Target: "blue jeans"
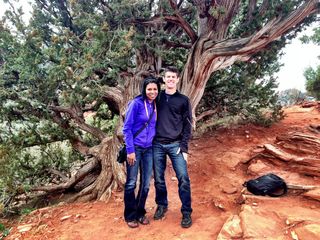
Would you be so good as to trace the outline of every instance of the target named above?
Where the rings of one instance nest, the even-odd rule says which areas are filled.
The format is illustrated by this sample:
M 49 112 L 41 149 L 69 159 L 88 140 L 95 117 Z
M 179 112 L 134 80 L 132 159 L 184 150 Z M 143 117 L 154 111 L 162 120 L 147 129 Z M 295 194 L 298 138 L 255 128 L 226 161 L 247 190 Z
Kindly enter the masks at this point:
M 125 206 L 124 215 L 125 219 L 127 222 L 136 220 L 141 217 L 145 215 L 146 211 L 145 209 L 145 205 L 149 190 L 150 180 L 152 174 L 153 160 L 153 151 L 152 147 L 146 148 L 135 146 L 136 161 L 133 166 L 126 164 L 127 172 L 127 179 L 125 184 L 124 199 Z M 138 173 L 140 168 L 140 181 L 139 190 L 137 196 L 135 196 L 135 191 Z
M 154 160 L 154 173 L 156 196 L 156 204 L 166 207 L 168 206 L 167 194 L 167 190 L 165 180 L 166 158 L 167 154 L 171 160 L 177 179 L 178 179 L 179 195 L 182 204 L 181 211 L 183 213 L 192 213 L 191 202 L 191 196 L 190 181 L 187 170 L 187 164 L 181 152 L 177 154 L 179 147 L 179 142 L 175 142 L 170 144 L 162 144 L 158 142 L 154 142 L 153 146 Z

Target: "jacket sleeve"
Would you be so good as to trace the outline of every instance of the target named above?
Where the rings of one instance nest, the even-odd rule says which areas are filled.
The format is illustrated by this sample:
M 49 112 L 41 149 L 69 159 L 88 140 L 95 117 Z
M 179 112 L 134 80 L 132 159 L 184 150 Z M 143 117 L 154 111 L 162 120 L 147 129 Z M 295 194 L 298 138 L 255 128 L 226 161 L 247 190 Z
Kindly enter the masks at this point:
M 181 152 L 188 152 L 188 143 L 191 136 L 192 124 L 192 112 L 190 102 L 188 98 L 187 97 L 185 104 L 184 103 L 183 118 L 183 124 L 182 135 L 182 139 L 180 145 Z
M 137 102 L 134 100 L 132 100 L 128 105 L 128 109 L 127 109 L 125 118 L 124 123 L 123 130 L 124 138 L 126 145 L 127 154 L 129 154 L 134 152 L 133 133 L 133 128 L 134 124 L 135 114 L 137 111 L 138 105 L 137 107 Z

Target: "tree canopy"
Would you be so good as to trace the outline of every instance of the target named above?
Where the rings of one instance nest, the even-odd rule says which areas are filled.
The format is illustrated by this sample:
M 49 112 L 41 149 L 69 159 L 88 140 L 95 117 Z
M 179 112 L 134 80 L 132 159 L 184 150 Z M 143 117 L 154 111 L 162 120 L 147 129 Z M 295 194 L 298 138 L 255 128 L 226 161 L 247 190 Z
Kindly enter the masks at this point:
M 309 94 L 314 97 L 318 100 L 320 100 L 320 65 L 318 65 L 315 69 L 311 67 L 309 67 L 304 71 L 304 75 L 306 80 L 306 89 Z M 312 35 L 308 37 L 309 36 L 303 36 L 301 40 L 307 43 L 311 41 L 312 42 L 316 44 L 320 45 L 320 28 L 319 26 L 314 28 L 314 31 Z M 320 55 L 317 57 L 320 58 Z
M 296 33 L 316 19 L 315 13 L 319 12 L 319 4 L 317 0 L 298 1 L 262 0 L 226 0 L 222 1 L 192 0 L 187 1 L 120 0 L 91 0 L 87 1 L 45 0 L 34 0 L 33 11 L 29 24 L 22 21 L 23 10 L 14 8 L 12 1 L 8 0 L 12 7 L 0 22 L 0 123 L 7 126 L 0 134 L 1 153 L 5 163 L 9 165 L 16 156 L 11 153 L 42 145 L 41 152 L 46 152 L 54 143 L 64 141 L 78 154 L 75 160 L 84 160 L 83 167 L 74 175 L 50 173 L 54 175 L 60 174 L 60 184 L 35 187 L 34 190 L 54 191 L 72 189 L 90 173 L 95 173 L 94 178 L 89 179 L 76 197 L 87 199 L 108 199 L 113 189 L 123 186 L 125 176 L 123 169 L 115 160 L 117 148 L 121 139 L 121 129 L 124 111 L 128 101 L 139 93 L 140 83 L 144 76 L 151 74 L 159 75 L 162 68 L 171 65 L 177 65 L 182 71 L 179 89 L 190 98 L 194 117 L 196 120 L 196 110 L 208 84 L 207 93 L 215 96 L 216 106 L 227 99 L 231 103 L 239 102 L 239 98 L 227 97 L 228 93 L 233 92 L 233 85 L 244 89 L 254 97 L 246 102 L 248 108 L 256 104 L 263 108 L 275 106 L 271 90 L 274 83 L 270 73 L 278 68 L 276 58 L 287 39 L 294 37 Z M 20 162 L 28 161 L 27 153 L 19 157 Z M 229 84 L 228 90 L 224 95 L 222 89 L 225 84 Z M 62 171 L 64 167 L 53 165 L 54 170 Z M 269 80 L 264 79 L 264 75 L 269 75 Z M 228 107 L 232 111 L 230 103 Z

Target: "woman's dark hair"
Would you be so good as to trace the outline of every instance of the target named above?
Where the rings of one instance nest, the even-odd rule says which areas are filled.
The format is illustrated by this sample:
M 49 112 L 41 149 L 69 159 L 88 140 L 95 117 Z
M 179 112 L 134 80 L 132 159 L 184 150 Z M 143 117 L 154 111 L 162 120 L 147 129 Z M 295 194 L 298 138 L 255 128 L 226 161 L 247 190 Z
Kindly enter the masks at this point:
M 157 86 L 158 91 L 158 95 L 156 99 L 157 102 L 160 92 L 161 88 L 159 79 L 153 76 L 148 76 L 150 77 L 146 77 L 143 81 L 142 85 L 142 89 L 141 93 L 144 99 L 147 99 L 146 93 L 146 89 L 147 85 L 151 83 L 155 83 Z

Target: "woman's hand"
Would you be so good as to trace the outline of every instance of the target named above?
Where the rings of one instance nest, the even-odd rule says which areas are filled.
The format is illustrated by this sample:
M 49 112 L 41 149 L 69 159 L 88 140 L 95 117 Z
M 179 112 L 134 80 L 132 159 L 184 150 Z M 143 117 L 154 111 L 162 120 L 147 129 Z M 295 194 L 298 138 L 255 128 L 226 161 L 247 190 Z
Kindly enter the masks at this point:
M 136 160 L 135 152 L 132 153 L 128 154 L 127 155 L 127 161 L 130 166 L 133 166 Z

